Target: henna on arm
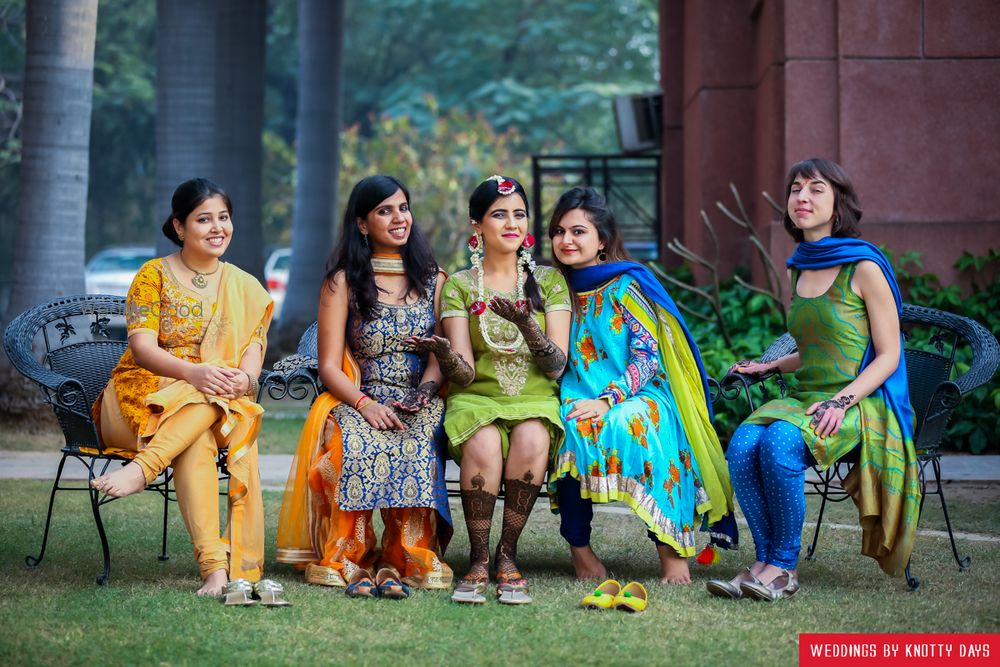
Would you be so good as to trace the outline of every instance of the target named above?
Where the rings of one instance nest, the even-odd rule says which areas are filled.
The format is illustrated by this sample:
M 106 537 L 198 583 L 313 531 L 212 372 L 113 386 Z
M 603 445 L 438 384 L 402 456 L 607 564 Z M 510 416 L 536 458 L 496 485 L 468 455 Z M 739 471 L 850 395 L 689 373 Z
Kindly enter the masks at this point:
M 521 333 L 538 366 L 547 377 L 555 379 L 561 375 L 566 363 L 566 354 L 554 343 L 548 338 L 523 302 L 514 303 L 507 299 L 495 296 L 489 303 L 489 308 L 500 316 L 516 325 Z
M 827 409 L 837 408 L 845 410 L 850 406 L 855 397 L 852 393 L 838 398 L 829 399 L 821 402 L 817 407 L 810 425 L 812 427 L 816 427 L 820 422 Z
M 532 318 L 519 327 L 526 344 L 534 357 L 539 368 L 546 376 L 554 379 L 559 377 L 563 372 L 566 362 L 566 354 L 546 336 L 536 321 Z
M 393 402 L 393 407 L 400 411 L 410 413 L 415 413 L 427 405 L 430 400 L 440 387 L 440 383 L 436 381 L 426 381 L 417 387 L 409 391 L 401 400 Z
M 426 337 L 412 337 L 403 342 L 416 352 L 429 352 L 435 355 L 443 375 L 460 386 L 465 387 L 469 386 L 475 378 L 475 370 L 465 359 L 452 348 L 448 338 L 436 335 Z M 432 383 L 424 383 L 422 386 Z

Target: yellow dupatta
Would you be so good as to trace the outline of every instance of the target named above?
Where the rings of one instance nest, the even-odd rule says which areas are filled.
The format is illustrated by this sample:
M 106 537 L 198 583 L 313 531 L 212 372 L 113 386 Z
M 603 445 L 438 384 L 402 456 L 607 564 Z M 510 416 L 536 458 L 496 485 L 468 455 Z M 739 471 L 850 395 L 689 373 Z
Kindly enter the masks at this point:
M 223 417 L 213 430 L 219 449 L 227 449 L 226 461 L 229 473 L 228 498 L 229 515 L 224 540 L 229 544 L 230 560 L 229 579 L 245 578 L 255 582 L 262 577 L 264 554 L 264 521 L 258 462 L 257 438 L 264 409 L 250 397 L 228 399 L 204 394 L 184 380 L 162 378 L 159 390 L 144 399 L 152 414 L 140 437 L 147 442 L 168 418 L 188 404 L 211 404 L 221 409 Z M 273 302 L 269 294 L 254 277 L 231 264 L 224 263 L 216 306 L 200 347 L 201 363 L 236 368 L 259 326 L 261 346 L 266 353 L 266 333 L 272 316 Z

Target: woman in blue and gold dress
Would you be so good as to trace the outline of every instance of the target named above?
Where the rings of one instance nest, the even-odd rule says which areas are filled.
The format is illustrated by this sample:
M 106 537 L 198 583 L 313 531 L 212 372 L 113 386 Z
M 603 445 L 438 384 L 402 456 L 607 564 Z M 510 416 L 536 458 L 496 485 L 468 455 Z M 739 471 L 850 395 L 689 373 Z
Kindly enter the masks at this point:
M 659 554 L 662 581 L 669 583 L 690 583 L 687 558 L 695 553 L 695 534 L 703 520 L 716 526 L 716 541 L 729 547 L 735 539 L 732 491 L 722 450 L 712 426 L 705 374 L 697 350 L 674 303 L 646 268 L 628 259 L 614 216 L 603 197 L 591 188 L 572 188 L 557 202 L 549 229 L 555 261 L 565 272 L 576 297 L 568 363 L 560 393 L 567 437 L 555 457 L 554 471 L 549 480 L 550 497 L 558 497 L 562 534 L 568 542 L 578 578 L 603 578 L 607 571 L 590 546 L 592 503 L 623 501 L 643 520 Z M 723 524 L 729 540 L 721 539 Z
M 307 582 L 335 586 L 358 584 L 347 591 L 368 592 L 384 575 L 372 576 L 375 567 L 388 567 L 384 579 L 426 588 L 448 588 L 453 574 L 441 557 L 453 531 L 445 487 L 441 440 L 444 402 L 437 394 L 443 380 L 435 357 L 413 352 L 407 339 L 428 336 L 438 330 L 439 289 L 445 278 L 434 261 L 426 238 L 413 223 L 407 188 L 390 176 L 371 176 L 360 181 L 352 191 L 345 214 L 343 232 L 321 293 L 318 346 L 320 377 L 327 389 L 315 402 L 303 431 L 283 502 L 278 529 L 278 560 L 306 566 Z M 385 527 L 379 546 L 372 525 L 372 512 L 380 509 Z

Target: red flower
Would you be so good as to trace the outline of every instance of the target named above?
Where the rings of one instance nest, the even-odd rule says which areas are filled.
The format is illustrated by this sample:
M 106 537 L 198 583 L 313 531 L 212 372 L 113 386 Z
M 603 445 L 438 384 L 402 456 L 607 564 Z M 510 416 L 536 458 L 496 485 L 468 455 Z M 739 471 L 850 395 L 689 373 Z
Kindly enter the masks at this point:
M 478 316 L 483 314 L 486 310 L 486 306 L 485 302 L 479 300 L 472 303 L 470 310 L 473 314 Z
M 522 300 L 518 299 L 520 300 L 515 301 L 514 305 L 516 309 L 521 310 L 525 309 L 526 307 L 526 300 Z
M 532 234 L 528 233 L 523 240 L 522 245 L 524 248 L 529 249 L 533 247 L 535 243 L 535 240 Z
M 469 237 L 468 243 L 469 251 L 474 251 L 478 248 L 479 244 L 478 235 L 474 234 Z

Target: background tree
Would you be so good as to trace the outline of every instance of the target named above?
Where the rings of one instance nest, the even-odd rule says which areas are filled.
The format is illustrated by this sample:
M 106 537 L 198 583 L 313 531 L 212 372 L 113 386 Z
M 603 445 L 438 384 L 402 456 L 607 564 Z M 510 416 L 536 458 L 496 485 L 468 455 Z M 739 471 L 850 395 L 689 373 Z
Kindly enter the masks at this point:
M 298 167 L 292 228 L 292 257 L 287 294 L 283 305 L 279 333 L 279 347 L 291 348 L 300 334 L 317 317 L 317 295 L 321 285 L 337 219 L 337 178 L 340 160 L 341 98 L 344 1 L 340 0 L 299 0 L 299 69 L 296 159 Z
M 27 6 L 22 142 L 14 264 L 14 280 L 7 312 L 0 320 L 3 326 L 16 314 L 39 302 L 83 291 L 84 230 L 88 179 L 88 157 L 97 12 L 97 0 L 32 0 Z M 17 401 L 24 394 L 14 390 L 9 363 L 5 354 L 1 360 L 5 401 Z
M 218 4 L 216 24 L 225 28 L 215 31 L 216 63 L 214 170 L 215 178 L 230 196 L 233 202 L 236 231 L 224 258 L 263 280 L 264 248 L 261 221 L 262 118 L 263 114 L 266 16 L 266 0 L 216 0 Z
M 145 222 L 145 239 L 156 238 L 157 254 L 167 254 L 177 249 L 159 231 L 169 210 L 172 193 L 180 183 L 194 177 L 214 178 L 213 156 L 215 135 L 216 43 L 219 26 L 216 20 L 216 3 L 202 0 L 156 0 L 156 114 L 155 118 L 156 168 L 154 200 L 158 215 Z

